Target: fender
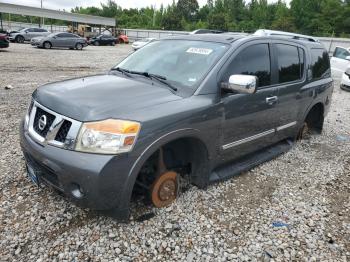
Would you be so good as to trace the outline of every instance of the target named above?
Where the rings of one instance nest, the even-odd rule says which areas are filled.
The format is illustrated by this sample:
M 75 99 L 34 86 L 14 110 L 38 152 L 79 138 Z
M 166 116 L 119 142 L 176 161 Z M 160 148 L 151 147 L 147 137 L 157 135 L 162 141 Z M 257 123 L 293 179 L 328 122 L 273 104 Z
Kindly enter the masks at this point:
M 128 178 L 125 184 L 124 189 L 122 193 L 123 199 L 121 199 L 119 208 L 128 208 L 131 198 L 134 185 L 137 177 L 142 167 L 148 158 L 154 153 L 162 146 L 168 143 L 177 139 L 184 138 L 193 138 L 197 139 L 202 142 L 206 149 L 208 158 L 210 158 L 209 155 L 206 144 L 200 136 L 201 132 L 199 130 L 190 128 L 183 128 L 185 129 L 180 129 L 167 133 L 155 140 L 149 145 L 144 149 L 133 165 L 128 175 Z M 207 172 L 208 178 L 210 172 L 209 168 L 206 168 Z M 207 163 L 210 161 L 206 161 Z

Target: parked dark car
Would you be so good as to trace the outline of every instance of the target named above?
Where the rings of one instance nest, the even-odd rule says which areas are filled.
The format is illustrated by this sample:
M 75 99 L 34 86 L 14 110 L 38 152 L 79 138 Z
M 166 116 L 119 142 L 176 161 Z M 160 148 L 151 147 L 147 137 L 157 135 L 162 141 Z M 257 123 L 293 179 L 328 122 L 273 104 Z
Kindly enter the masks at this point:
M 86 39 L 79 36 L 75 34 L 69 33 L 53 33 L 49 35 L 44 37 L 36 37 L 31 39 L 31 45 L 34 46 L 41 48 L 49 49 L 53 47 L 56 48 L 67 48 L 80 50 L 84 49 L 82 48 L 88 45 Z
M 40 87 L 34 92 L 28 112 L 20 126 L 21 145 L 27 164 L 28 175 L 36 184 L 45 183 L 57 189 L 81 206 L 99 210 L 120 219 L 128 219 L 131 196 L 144 195 L 157 207 L 167 206 L 175 200 L 185 180 L 204 189 L 208 184 L 227 179 L 275 157 L 291 148 L 294 141 L 310 131 L 322 132 L 324 119 L 329 110 L 333 89 L 328 52 L 318 41 L 287 36 L 241 36 L 204 34 L 179 36 L 152 42 L 129 56 L 106 74 L 50 83 Z
M 116 44 L 117 39 L 114 37 L 110 35 L 105 35 L 103 34 L 96 37 L 91 38 L 89 42 L 90 45 L 96 45 L 94 46 L 105 45 L 112 45 L 112 46 Z
M 0 33 L 0 48 L 8 48 L 9 46 L 9 39 L 7 34 Z

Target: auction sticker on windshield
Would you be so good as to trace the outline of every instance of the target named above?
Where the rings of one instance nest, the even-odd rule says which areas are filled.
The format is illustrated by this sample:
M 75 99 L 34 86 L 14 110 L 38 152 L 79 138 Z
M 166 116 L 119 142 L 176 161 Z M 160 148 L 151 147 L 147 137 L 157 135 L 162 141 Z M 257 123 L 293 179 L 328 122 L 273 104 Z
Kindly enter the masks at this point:
M 192 47 L 190 48 L 185 52 L 190 53 L 205 55 L 208 55 L 212 53 L 213 51 L 212 49 L 202 48 L 196 48 Z

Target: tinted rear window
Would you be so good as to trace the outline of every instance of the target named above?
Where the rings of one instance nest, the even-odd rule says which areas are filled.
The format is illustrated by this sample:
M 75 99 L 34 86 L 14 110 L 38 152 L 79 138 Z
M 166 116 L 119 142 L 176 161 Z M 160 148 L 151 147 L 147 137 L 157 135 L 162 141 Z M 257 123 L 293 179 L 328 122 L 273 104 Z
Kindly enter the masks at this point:
M 278 64 L 279 76 L 279 83 L 293 82 L 294 81 L 299 80 L 302 78 L 301 69 L 302 65 L 301 64 L 301 59 L 299 58 L 299 54 L 298 47 L 290 45 L 280 44 L 276 44 L 276 48 Z
M 311 49 L 311 64 L 313 79 L 318 79 L 323 78 L 330 77 L 330 63 L 328 54 L 326 50 L 322 49 Z

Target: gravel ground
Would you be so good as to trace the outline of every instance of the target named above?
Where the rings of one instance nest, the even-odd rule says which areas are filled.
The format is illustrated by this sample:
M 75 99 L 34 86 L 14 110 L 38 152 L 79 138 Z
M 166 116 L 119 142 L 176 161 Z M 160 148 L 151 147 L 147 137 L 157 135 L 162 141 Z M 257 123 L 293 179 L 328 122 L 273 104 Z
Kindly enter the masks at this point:
M 31 94 L 36 87 L 47 82 L 104 72 L 132 50 L 128 45 L 120 45 L 113 47 L 87 47 L 84 51 L 62 50 L 40 50 L 27 45 L 12 44 L 8 50 L 0 51 L 0 172 L 0 261 L 146 261 L 153 260 L 182 261 L 223 261 L 227 260 L 244 261 L 350 261 L 350 94 L 335 87 L 331 110 L 325 122 L 324 133 L 296 145 L 292 150 L 278 158 L 228 181 L 211 186 L 205 191 L 192 187 L 182 195 L 170 208 L 154 210 L 155 216 L 142 221 L 137 220 L 144 210 L 135 203 L 132 209 L 133 216 L 129 224 L 122 224 L 111 219 L 77 207 L 48 188 L 36 188 L 26 176 L 23 159 L 19 144 L 18 129 L 20 119 L 24 114 Z M 4 90 L 9 84 L 14 89 Z

